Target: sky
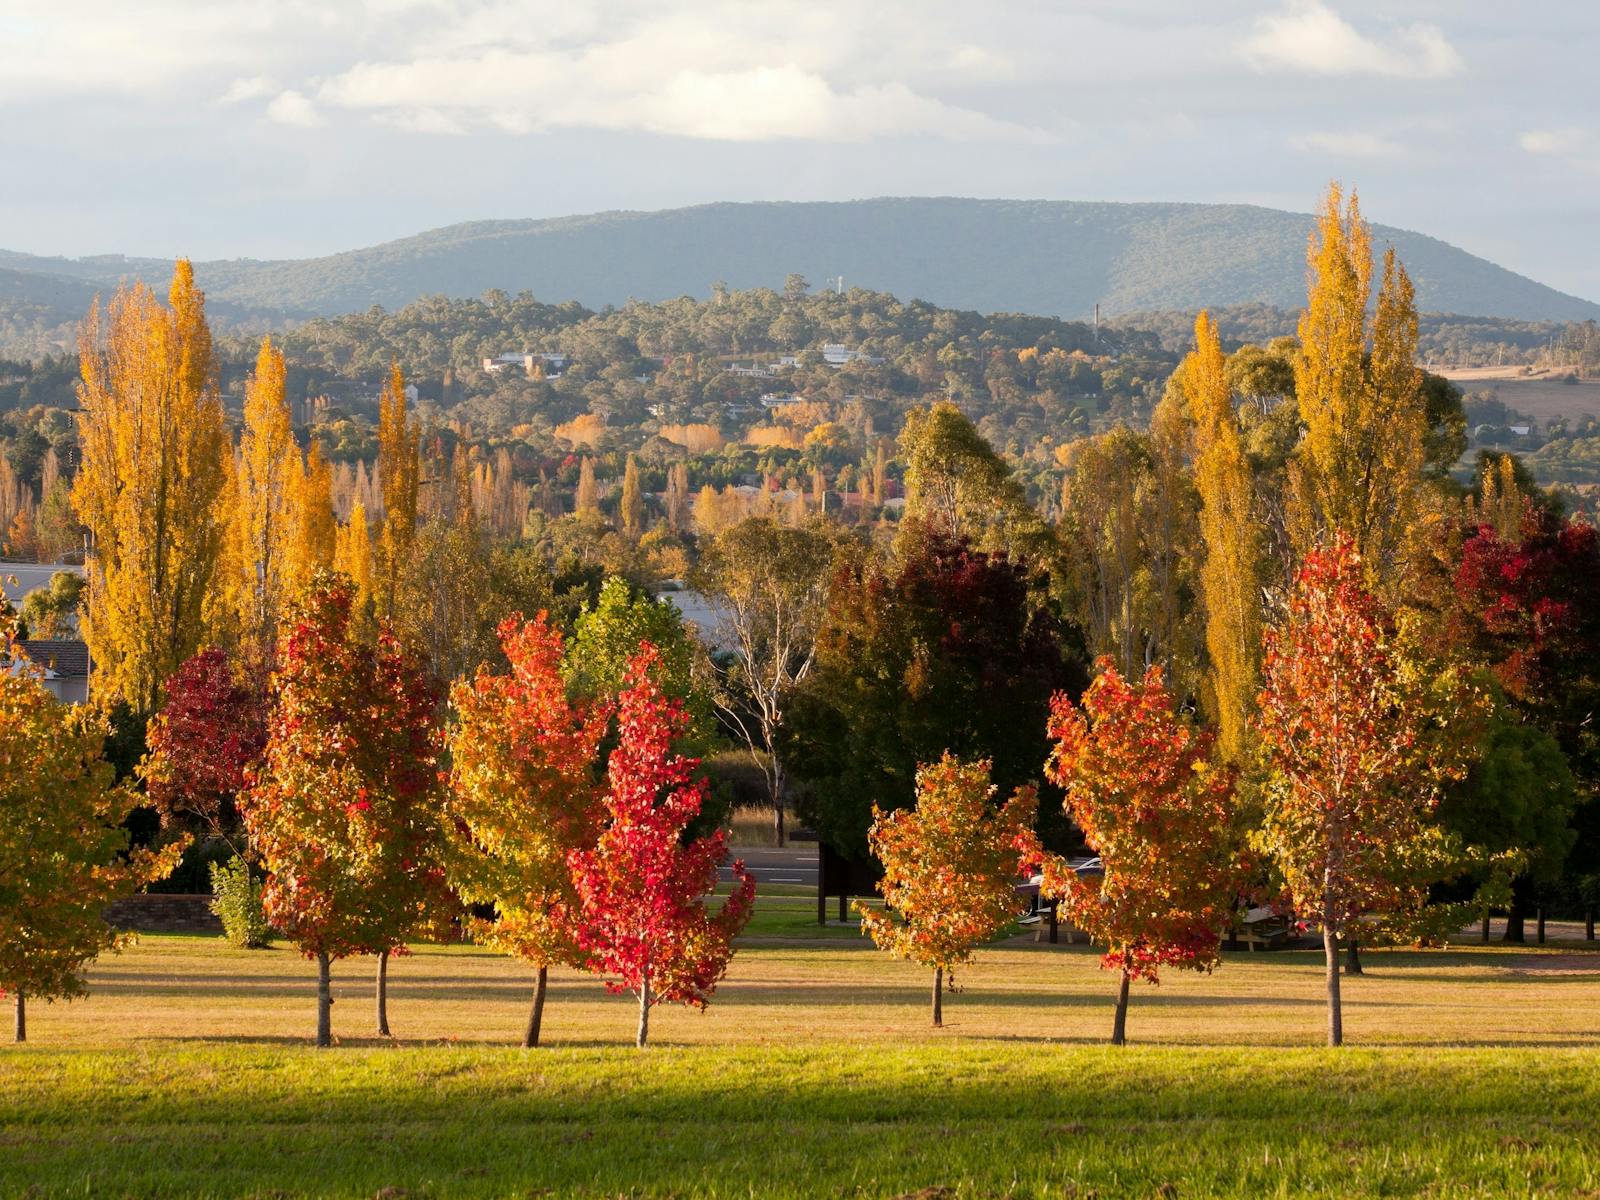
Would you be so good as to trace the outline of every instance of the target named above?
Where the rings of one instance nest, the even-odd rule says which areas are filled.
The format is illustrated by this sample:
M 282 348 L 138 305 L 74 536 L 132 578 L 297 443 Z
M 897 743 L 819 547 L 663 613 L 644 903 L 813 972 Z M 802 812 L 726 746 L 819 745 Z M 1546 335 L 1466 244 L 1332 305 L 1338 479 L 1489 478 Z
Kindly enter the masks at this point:
M 673 207 L 708 201 L 946 195 L 1042 199 L 1243 202 L 1306 212 L 1332 177 L 1356 184 L 1368 219 L 1429 233 L 1570 293 L 1600 300 L 1600 5 L 1590 0 L 1274 0 L 1266 3 L 1178 0 L 522 0 L 0 0 L 0 247 L 37 253 L 294 258 L 363 246 L 463 220 Z

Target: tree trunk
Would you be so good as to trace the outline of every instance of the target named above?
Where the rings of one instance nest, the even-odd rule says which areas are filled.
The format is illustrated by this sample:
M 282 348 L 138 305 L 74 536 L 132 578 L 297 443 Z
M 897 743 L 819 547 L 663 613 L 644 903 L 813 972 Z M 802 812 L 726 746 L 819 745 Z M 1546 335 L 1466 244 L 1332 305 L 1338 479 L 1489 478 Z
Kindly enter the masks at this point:
M 639 993 L 640 1001 L 639 1018 L 636 1042 L 636 1046 L 640 1048 L 646 1047 L 648 1041 L 649 1017 L 651 1002 L 650 979 L 648 969 L 644 975 Z
M 1330 926 L 1324 925 L 1324 941 L 1326 976 L 1328 1045 L 1333 1046 L 1342 1046 L 1342 1009 L 1341 1005 L 1339 959 L 1336 933 Z
M 546 994 L 548 969 L 547 965 L 541 965 L 538 970 L 532 1005 L 523 1041 L 523 1048 L 538 1047 L 542 1021 L 542 1012 Z
M 1485 908 L 1481 921 L 1481 942 L 1486 944 L 1490 941 L 1491 933 L 1491 917 L 1488 909 Z
M 1546 940 L 1546 911 L 1542 906 L 1537 910 L 1536 929 L 1536 939 L 1538 944 L 1545 944 Z
M 1113 1045 L 1121 1046 L 1125 1044 L 1126 1018 L 1130 987 L 1130 974 L 1125 967 L 1121 973 L 1119 989 L 1116 1004 L 1113 1031 L 1111 1041 Z
M 376 1000 L 376 1031 L 379 1036 L 388 1037 L 392 1036 L 387 1017 L 387 971 L 390 954 L 388 950 L 383 950 L 378 957 L 375 994 Z
M 331 1045 L 331 992 L 330 961 L 327 953 L 319 953 L 318 958 L 318 998 L 316 1046 L 327 1047 Z
M 1526 906 L 1525 899 L 1526 887 L 1519 878 L 1512 883 L 1512 897 L 1507 913 L 1505 930 L 1501 940 L 1507 943 L 1524 944 L 1526 940 L 1525 929 Z
M 1359 940 L 1352 936 L 1348 941 L 1344 966 L 1344 974 L 1358 976 L 1364 973 L 1359 953 Z
M 1595 941 L 1595 911 L 1592 907 L 1585 910 L 1585 940 L 1591 942 Z
M 19 990 L 15 995 L 14 1002 L 14 1041 L 18 1043 L 26 1042 L 26 1007 L 24 994 Z
M 942 968 L 936 968 L 932 992 L 932 1025 L 937 1028 L 942 1026 L 942 995 L 944 979 L 944 973 Z
M 782 768 L 776 753 L 772 748 L 776 742 L 770 730 L 766 733 L 771 761 L 771 801 L 773 809 L 774 830 L 777 846 L 781 849 L 785 844 L 785 816 L 783 804 L 784 780 Z

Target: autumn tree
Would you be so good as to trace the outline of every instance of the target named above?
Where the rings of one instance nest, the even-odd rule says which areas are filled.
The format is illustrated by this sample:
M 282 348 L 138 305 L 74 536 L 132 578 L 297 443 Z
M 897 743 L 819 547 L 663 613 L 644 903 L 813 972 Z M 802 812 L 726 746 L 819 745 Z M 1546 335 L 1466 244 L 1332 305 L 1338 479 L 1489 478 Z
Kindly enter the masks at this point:
M 493 906 L 494 917 L 473 922 L 483 941 L 532 965 L 538 974 L 523 1045 L 538 1045 L 550 964 L 583 962 L 578 936 L 579 904 L 568 863 L 569 854 L 594 844 L 601 813 L 593 763 L 609 717 L 606 705 L 569 701 L 561 673 L 563 637 L 543 613 L 529 623 L 510 617 L 499 631 L 510 671 L 502 675 L 480 671 L 475 680 L 458 682 L 451 691 L 455 720 L 450 731 L 451 791 L 447 801 L 448 871 L 451 884 L 464 904 Z
M 334 570 L 351 581 L 354 612 L 367 613 L 375 601 L 376 572 L 371 534 L 371 526 L 365 506 L 358 501 L 352 508 L 348 521 L 337 529 L 333 565 Z
M 857 861 L 865 856 L 873 806 L 886 810 L 912 806 L 916 768 L 949 751 L 965 759 L 988 758 L 996 785 L 1006 793 L 1036 778 L 1049 749 L 1045 732 L 1051 695 L 1062 689 L 1077 694 L 1088 683 L 1080 660 L 1068 651 L 1072 637 L 1048 606 L 1038 602 L 1030 565 L 931 536 L 890 559 L 868 554 L 842 556 L 831 578 L 813 669 L 791 697 L 778 738 L 790 770 L 805 785 L 798 797 L 798 813 L 837 853 Z M 1040 820 L 1051 844 L 1066 841 L 1058 804 L 1048 804 Z
M 379 616 L 394 618 L 401 582 L 416 533 L 419 512 L 420 454 L 420 427 L 408 417 L 406 387 L 401 370 L 396 363 L 380 398 L 378 466 L 383 503 L 383 521 L 376 559 L 382 570 L 375 593 Z
M 1269 772 L 1258 844 L 1280 873 L 1297 915 L 1322 927 L 1325 954 L 1329 1045 L 1343 1043 L 1338 951 L 1341 940 L 1403 935 L 1423 918 L 1431 886 L 1454 871 L 1462 852 L 1435 817 L 1442 787 L 1459 766 L 1448 742 L 1432 737 L 1420 681 L 1409 677 L 1394 647 L 1391 619 L 1364 583 L 1363 566 L 1351 540 L 1344 537 L 1309 554 L 1298 571 L 1285 622 L 1266 631 L 1262 690 L 1256 726 Z
M 586 455 L 581 461 L 578 480 L 575 493 L 575 512 L 580 515 L 599 513 L 599 491 L 592 460 Z
M 635 992 L 640 1005 L 636 1045 L 647 1045 L 650 1009 L 665 1000 L 704 1009 L 728 966 L 733 940 L 751 916 L 756 882 L 739 861 L 733 862 L 734 889 L 715 912 L 707 902 L 717 883 L 717 869 L 727 855 L 721 831 L 685 843 L 684 832 L 702 808 L 707 782 L 694 774 L 699 762 L 674 752 L 672 745 L 688 723 L 682 702 L 663 693 L 657 682 L 656 649 L 644 642 L 633 659 L 618 704 L 619 744 L 610 755 L 599 837 L 594 847 L 574 850 L 567 856 L 580 904 L 580 942 L 590 969 L 608 976 L 607 990 Z
M 791 692 L 807 678 L 815 659 L 816 641 L 824 612 L 836 540 L 822 524 L 787 529 L 768 518 L 750 518 L 721 533 L 703 550 L 695 585 L 719 607 L 721 623 L 734 646 L 728 673 L 735 688 L 724 691 L 718 706 L 764 771 L 778 846 L 784 844 L 785 769 L 778 735 Z
M 1056 741 L 1046 772 L 1064 790 L 1066 810 L 1102 866 L 1099 876 L 1079 876 L 1058 860 L 1046 860 L 1045 890 L 1065 900 L 1076 924 L 1106 949 L 1101 965 L 1121 974 L 1111 1043 L 1124 1044 L 1130 980 L 1143 978 L 1157 984 L 1161 966 L 1209 972 L 1219 963 L 1220 934 L 1230 923 L 1239 881 L 1231 773 L 1209 763 L 1210 737 L 1178 714 L 1159 666 L 1149 666 L 1141 682 L 1126 681 L 1108 660 L 1099 662 L 1100 673 L 1077 705 L 1061 693 L 1053 701 L 1049 735 Z
M 1031 787 L 1019 788 L 1010 800 L 996 809 L 988 761 L 965 762 L 946 752 L 938 761 L 917 768 L 915 807 L 886 812 L 875 807 L 867 841 L 885 870 L 879 886 L 886 907 L 882 910 L 857 901 L 863 929 L 881 949 L 933 969 L 932 1025 L 942 1026 L 942 996 L 947 980 L 953 985 L 955 968 L 971 961 L 973 948 L 992 939 L 1028 907 L 1016 888 L 1020 877 L 1041 858 L 1033 827 L 1038 798 Z
M 89 707 L 61 705 L 50 695 L 12 642 L 13 626 L 0 627 L 0 647 L 11 664 L 0 672 L 0 994 L 13 998 L 15 1041 L 26 1041 L 26 1000 L 68 998 L 83 994 L 82 967 L 100 953 L 119 948 L 129 937 L 108 927 L 102 912 L 109 903 L 171 872 L 182 846 L 161 851 L 131 850 L 124 822 L 139 800 L 133 792 L 114 784 L 114 771 L 101 755 L 105 731 L 99 718 Z
M 230 847 L 236 855 L 243 853 L 238 802 L 266 745 L 269 708 L 266 680 L 258 660 L 235 664 L 223 650 L 211 646 L 188 659 L 167 682 L 165 703 L 146 728 L 147 753 L 139 768 L 148 801 L 167 826 L 186 824 Z
M 1299 413 L 1306 429 L 1291 466 L 1291 529 L 1300 555 L 1341 533 L 1349 537 L 1371 580 L 1390 588 L 1403 572 L 1424 461 L 1427 424 L 1421 372 L 1415 364 L 1418 328 L 1412 283 L 1390 248 L 1386 253 L 1376 306 L 1369 323 L 1373 262 L 1369 228 L 1363 220 L 1353 191 L 1347 206 L 1336 183 L 1329 190 L 1308 248 L 1309 285 L 1307 305 L 1299 321 L 1299 351 L 1294 364 Z
M 253 376 L 246 385 L 243 426 L 236 469 L 228 561 L 231 577 L 225 581 L 223 592 L 228 613 L 245 654 L 264 663 L 276 642 L 279 621 L 291 596 L 300 501 L 305 488 L 301 455 L 294 439 L 285 388 L 286 370 L 283 356 L 269 338 L 262 342 Z
M 644 532 L 645 506 L 641 489 L 639 467 L 635 456 L 629 454 L 625 467 L 619 507 L 619 523 L 623 531 L 630 536 L 637 537 Z
M 983 546 L 1038 554 L 1048 533 L 1010 469 L 956 405 L 942 401 L 926 409 L 908 411 L 899 441 L 899 455 L 904 464 L 907 492 L 905 518 L 910 528 L 920 524 L 933 534 L 951 538 L 966 537 Z
M 226 532 L 222 504 L 230 453 L 203 300 L 187 260 L 178 260 L 166 305 L 142 284 L 118 291 L 107 306 L 92 308 L 80 337 L 79 436 L 83 456 L 73 488 L 73 505 L 93 540 L 87 569 L 91 588 L 84 627 L 102 691 L 121 696 L 137 714 L 148 715 L 159 705 L 163 681 L 205 641 L 203 616 Z
M 286 594 L 293 599 L 303 595 L 317 571 L 333 569 L 338 539 L 338 527 L 333 508 L 331 466 L 323 456 L 319 442 L 314 438 L 304 460 L 304 469 L 296 474 L 297 487 L 293 502 L 296 520 L 286 571 Z
M 262 765 L 244 799 L 245 826 L 268 876 L 264 905 L 273 925 L 319 966 L 317 1045 L 330 1045 L 330 963 L 353 953 L 378 955 L 376 1031 L 387 1036 L 386 983 L 389 954 L 430 925 L 442 903 L 443 876 L 437 854 L 437 784 L 433 727 L 438 701 L 437 688 L 384 625 L 374 641 L 357 636 L 352 623 L 353 589 L 346 578 L 321 576 L 279 644 L 275 703 Z
M 1253 502 L 1254 482 L 1214 320 L 1203 311 L 1195 324 L 1196 349 L 1186 358 L 1176 378 L 1186 399 L 1193 427 L 1195 484 L 1200 498 L 1199 523 L 1205 549 L 1199 578 L 1204 606 L 1210 706 L 1218 724 L 1220 750 L 1229 761 L 1240 764 L 1247 758 L 1249 723 L 1259 682 L 1260 640 L 1262 621 L 1262 537 Z

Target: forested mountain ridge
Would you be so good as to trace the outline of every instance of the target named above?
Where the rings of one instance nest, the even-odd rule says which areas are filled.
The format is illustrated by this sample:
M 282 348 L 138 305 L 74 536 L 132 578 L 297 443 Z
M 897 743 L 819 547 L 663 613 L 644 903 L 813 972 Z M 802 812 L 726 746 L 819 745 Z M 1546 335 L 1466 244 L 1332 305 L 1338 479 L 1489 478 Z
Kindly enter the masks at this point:
M 324 315 L 403 305 L 423 295 L 476 296 L 490 290 L 527 291 L 551 301 L 575 300 L 589 307 L 708 293 L 715 279 L 737 288 L 777 286 L 793 271 L 817 281 L 843 273 L 848 283 L 954 308 L 1088 318 L 1099 303 L 1105 315 L 1252 303 L 1296 308 L 1302 299 L 1309 215 L 1245 205 L 987 200 L 951 198 L 885 198 L 842 202 L 721 203 L 654 212 L 614 212 L 540 220 L 495 220 L 454 225 L 364 249 L 300 261 L 225 260 L 197 263 L 197 278 L 210 297 L 261 317 Z M 1535 320 L 1579 320 L 1600 317 L 1600 305 L 1556 291 L 1424 234 L 1374 225 L 1375 244 L 1393 243 L 1416 283 L 1420 310 Z M 127 277 L 164 278 L 166 261 L 106 256 L 70 260 L 0 252 L 0 268 L 38 278 L 41 290 L 70 279 L 102 288 Z

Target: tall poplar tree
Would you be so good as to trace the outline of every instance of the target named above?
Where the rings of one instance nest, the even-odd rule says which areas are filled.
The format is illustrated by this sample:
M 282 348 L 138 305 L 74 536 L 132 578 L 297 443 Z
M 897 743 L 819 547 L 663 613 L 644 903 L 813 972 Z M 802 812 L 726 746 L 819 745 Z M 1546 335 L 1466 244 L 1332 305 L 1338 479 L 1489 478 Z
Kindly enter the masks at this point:
M 245 655 L 262 662 L 276 642 L 279 623 L 290 598 L 297 536 L 297 511 L 303 488 L 301 455 L 293 435 L 286 395 L 286 371 L 283 355 L 267 337 L 260 348 L 254 374 L 246 386 L 243 429 L 235 475 L 236 495 L 232 516 L 231 578 L 225 583 L 231 611 Z
M 306 455 L 304 469 L 297 475 L 294 539 L 287 573 L 290 595 L 296 598 L 303 595 L 316 571 L 333 567 L 338 541 L 338 528 L 332 503 L 332 472 L 329 462 L 323 457 L 319 443 L 314 438 Z
M 631 454 L 626 461 L 619 510 L 620 524 L 623 531 L 632 537 L 643 533 L 645 514 L 644 502 L 640 483 L 638 461 Z
M 1229 761 L 1242 762 L 1249 739 L 1249 720 L 1259 686 L 1262 615 L 1261 592 L 1262 537 L 1253 509 L 1253 478 L 1227 376 L 1216 325 L 1207 312 L 1200 313 L 1195 326 L 1196 347 L 1176 374 L 1193 422 L 1194 480 L 1201 499 L 1200 528 L 1205 550 L 1199 576 L 1205 611 L 1205 639 L 1209 662 L 1209 698 L 1219 730 L 1219 748 Z
M 379 427 L 379 474 L 384 510 L 378 558 L 382 570 L 376 584 L 376 599 L 380 616 L 392 618 L 405 563 L 416 536 L 419 503 L 420 463 L 420 428 L 408 416 L 404 376 L 396 363 L 380 400 Z
M 1381 287 L 1369 328 L 1368 313 L 1373 267 L 1370 233 L 1353 192 L 1346 206 L 1338 184 L 1331 185 L 1308 250 L 1309 282 L 1307 306 L 1299 319 L 1299 350 L 1294 363 L 1297 397 L 1305 432 L 1291 465 L 1291 534 L 1299 556 L 1340 532 L 1349 536 L 1372 581 L 1388 592 L 1400 574 L 1416 507 L 1416 495 L 1425 459 L 1426 410 L 1421 373 L 1415 364 L 1418 329 L 1413 286 L 1391 249 L 1385 253 Z
M 149 714 L 159 705 L 162 682 L 205 640 L 204 612 L 225 537 L 223 496 L 230 454 L 203 301 L 188 260 L 178 260 L 166 306 L 143 284 L 120 290 L 103 309 L 97 301 L 82 328 L 79 434 L 83 457 L 73 490 L 73 505 L 92 536 L 85 634 L 105 690 L 123 697 L 136 712 Z

